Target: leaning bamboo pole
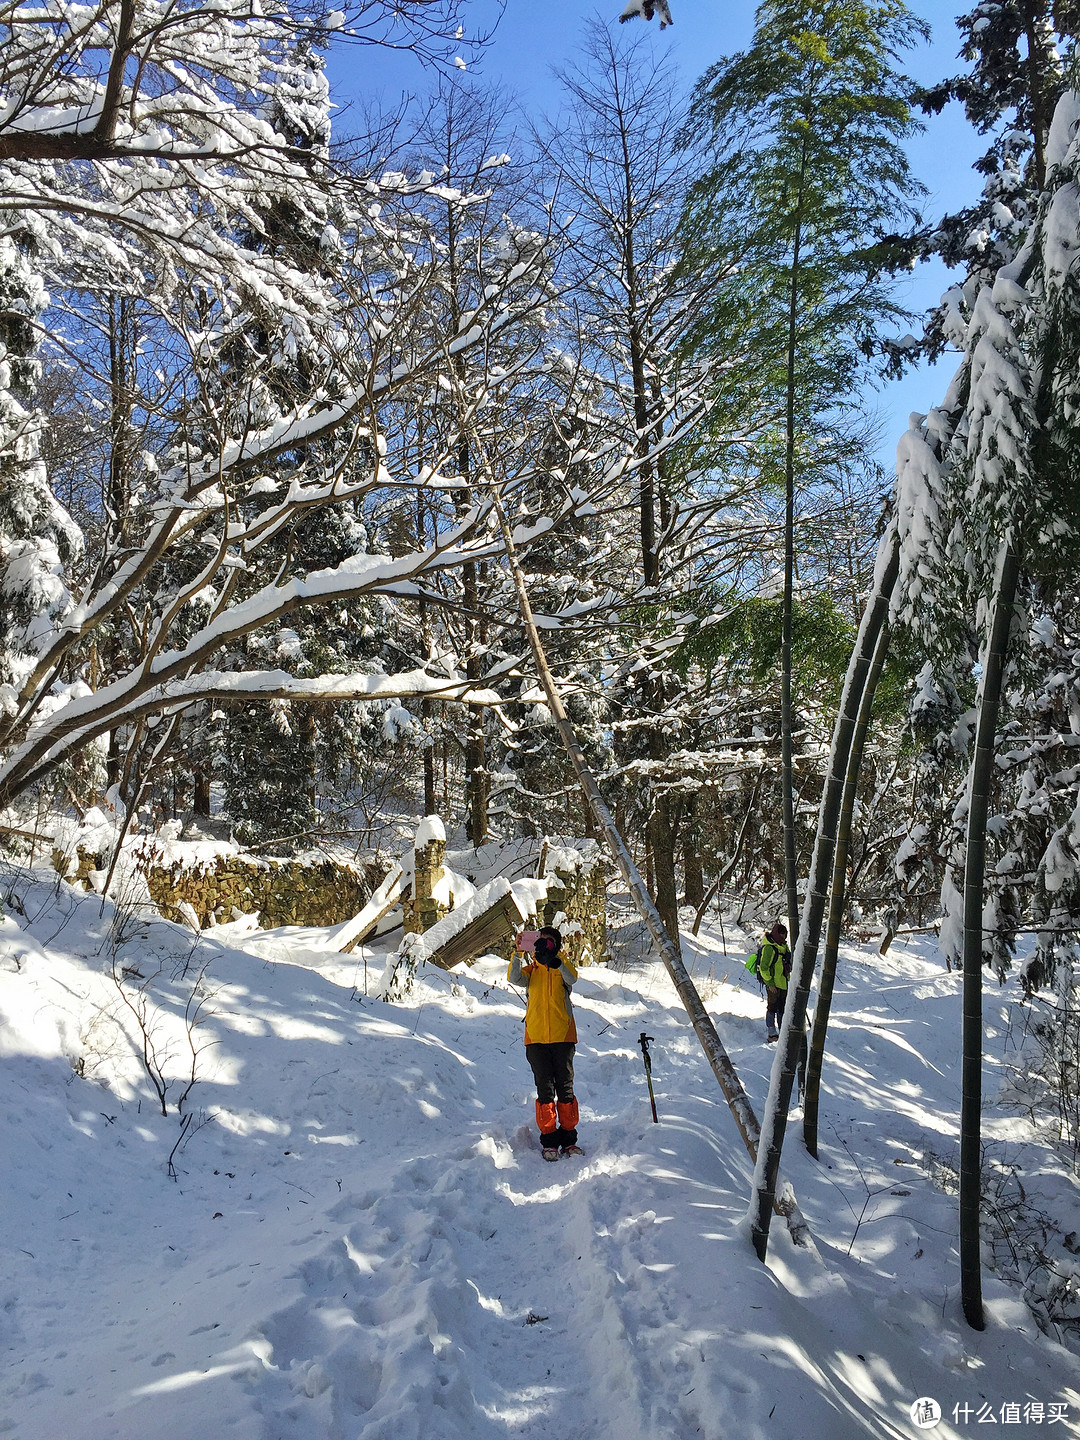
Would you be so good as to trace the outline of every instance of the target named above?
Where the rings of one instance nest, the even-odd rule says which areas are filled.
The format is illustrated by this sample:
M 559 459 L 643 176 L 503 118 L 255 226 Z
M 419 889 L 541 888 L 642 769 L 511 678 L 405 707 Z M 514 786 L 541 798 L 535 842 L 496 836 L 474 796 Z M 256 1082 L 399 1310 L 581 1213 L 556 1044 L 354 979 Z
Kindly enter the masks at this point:
M 815 1160 L 818 1154 L 818 1124 L 821 1074 L 835 979 L 841 928 L 846 895 L 847 872 L 854 807 L 876 691 L 888 650 L 889 630 L 887 621 L 882 626 L 860 704 L 851 750 L 847 764 L 829 896 L 826 934 L 803 1091 L 803 1140 L 808 1151 Z
M 598 828 L 602 831 L 632 899 L 659 952 L 724 1095 L 751 1159 L 756 1165 L 760 1127 L 753 1108 L 720 1037 L 640 875 L 587 762 L 550 669 L 530 603 L 525 577 L 499 494 L 493 489 L 493 498 L 520 612 L 547 704 Z M 791 1186 L 776 1187 L 773 1208 L 785 1217 L 794 1242 L 805 1247 L 812 1244 L 808 1226 L 797 1205 Z
M 782 1027 L 774 1061 L 751 1197 L 751 1230 L 756 1253 L 764 1261 L 767 1251 L 769 1228 L 779 1181 L 779 1165 L 796 1071 L 805 1040 L 804 1023 L 830 882 L 847 765 L 865 684 L 877 647 L 877 638 L 886 622 L 899 568 L 899 539 L 894 520 L 879 544 L 873 587 L 865 605 L 860 628 L 850 660 L 833 735 L 829 766 L 820 804 L 817 830 L 798 939 L 795 946 Z

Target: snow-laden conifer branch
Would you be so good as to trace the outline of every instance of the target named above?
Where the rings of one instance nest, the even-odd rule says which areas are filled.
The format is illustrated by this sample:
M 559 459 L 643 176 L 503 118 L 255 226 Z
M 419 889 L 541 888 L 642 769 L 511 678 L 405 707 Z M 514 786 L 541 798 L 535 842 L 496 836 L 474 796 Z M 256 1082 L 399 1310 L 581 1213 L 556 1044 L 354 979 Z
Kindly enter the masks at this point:
M 897 500 L 902 531 L 901 576 L 895 608 L 897 623 L 918 639 L 927 657 L 912 706 L 917 715 L 956 737 L 942 753 L 965 754 L 974 726 L 970 675 L 980 673 L 1003 547 L 1011 533 L 1025 565 L 1042 575 L 1047 599 L 1057 591 L 1061 556 L 1074 542 L 1078 517 L 1052 488 L 1064 437 L 1072 427 L 1070 355 L 1077 316 L 1076 232 L 1077 99 L 1068 93 L 1058 106 L 1050 133 L 1046 190 L 1033 200 L 1030 224 L 1004 265 L 968 283 L 953 329 L 964 356 L 941 407 L 913 419 L 898 453 Z M 1051 647 L 1038 639 L 1038 590 L 1021 577 L 1017 603 L 1030 614 L 1027 656 L 1023 654 L 1019 616 L 1013 618 L 1011 706 L 1024 715 L 1027 745 L 998 740 L 994 775 L 1007 797 L 1018 779 L 1020 791 L 1002 815 L 1000 869 L 986 875 L 987 895 L 979 907 L 987 936 L 986 957 L 1002 975 L 1012 956 L 1006 926 L 996 923 L 997 908 L 1021 923 L 1020 877 L 1043 872 L 1045 843 L 1031 815 L 1061 815 L 1065 796 L 1040 757 L 1056 748 L 1044 720 L 1058 708 L 1051 693 L 1067 682 L 1059 660 L 1052 661 L 1042 682 L 1035 683 Z M 970 816 L 966 777 L 950 780 L 952 821 L 933 841 L 944 860 L 942 949 L 958 965 L 964 943 L 960 878 L 970 846 L 965 836 Z M 905 843 L 905 865 L 914 876 L 932 836 L 922 816 L 915 816 Z M 1050 970 L 1054 946 L 1040 947 L 1037 969 Z M 1011 761 L 1013 751 L 1030 753 L 1030 763 Z M 1035 886 L 1031 899 L 1037 910 L 1045 909 Z
M 1044 673 L 1058 635 L 1049 610 L 1075 604 L 1075 571 L 1061 556 L 1075 550 L 1080 523 L 1072 485 L 1061 490 L 1058 472 L 1072 461 L 1080 303 L 1078 173 L 1080 108 L 1071 94 L 1060 105 L 1047 149 L 1047 190 L 1032 207 L 1032 226 L 997 274 L 972 276 L 964 297 L 967 313 L 953 317 L 964 358 L 942 407 L 914 417 L 899 449 L 890 563 L 897 584 L 891 612 L 930 657 L 917 683 L 912 710 L 935 721 L 937 753 L 964 762 L 949 833 L 935 838 L 945 860 L 942 950 L 964 961 L 964 1002 L 960 1188 L 961 1296 L 970 1325 L 984 1327 L 980 1274 L 982 971 L 987 962 L 1002 973 L 1022 927 L 1019 885 L 1035 880 L 1031 911 L 1048 922 L 1029 972 L 1033 985 L 1052 973 L 1055 935 L 1080 894 L 1076 855 L 1066 856 L 1063 876 L 1045 844 L 1048 815 L 1061 812 L 1062 779 L 1025 767 L 1019 796 L 1010 797 L 1007 788 L 1017 736 L 1045 728 L 1047 715 L 1060 712 L 1059 694 L 1080 694 L 1074 675 Z M 852 719 L 851 693 L 856 664 L 869 662 L 865 623 L 852 661 L 821 810 L 781 1039 L 772 1078 L 755 1183 L 754 1235 L 763 1251 L 769 1223 L 769 1171 L 778 1161 L 825 890 L 843 753 L 842 730 Z M 912 854 L 930 835 L 920 815 L 905 843 Z M 1028 618 L 1028 655 L 1019 653 L 1024 618 Z M 976 708 L 962 711 L 978 677 Z M 963 920 L 959 923 L 960 873 L 963 877 Z M 876 610 L 887 600 L 879 583 Z M 1067 894 L 1048 901 L 1061 884 Z M 1075 792 L 1075 770 L 1065 782 Z

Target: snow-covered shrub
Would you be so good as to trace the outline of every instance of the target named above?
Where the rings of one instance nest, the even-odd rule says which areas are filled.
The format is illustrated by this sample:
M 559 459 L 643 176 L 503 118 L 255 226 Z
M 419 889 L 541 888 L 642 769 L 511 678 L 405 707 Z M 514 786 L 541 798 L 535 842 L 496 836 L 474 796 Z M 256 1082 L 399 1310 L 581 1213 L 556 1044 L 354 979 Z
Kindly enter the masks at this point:
M 1080 1348 L 1080 1262 L 1075 1258 L 1080 1252 L 1075 1232 L 1065 1232 L 1044 1206 L 1049 1201 L 1035 1190 L 1036 1178 L 1025 1175 L 1026 1157 L 1022 1149 L 986 1145 L 983 1149 L 981 1219 L 983 1253 L 989 1269 L 1018 1290 L 1039 1330 L 1074 1349 Z M 959 1172 L 953 1161 L 929 1150 L 923 1153 L 923 1163 L 933 1181 L 946 1193 L 955 1195 L 959 1187 Z
M 1016 1060 L 1007 1070 L 1001 1098 L 1025 1109 L 1038 1133 L 1059 1146 L 1066 1153 L 1074 1171 L 1080 1170 L 1080 987 L 1075 966 L 1068 978 L 1059 971 L 1056 996 L 1052 1000 L 1043 995 L 1033 996 L 1023 1008 L 1024 1022 Z
M 385 1001 L 398 1002 L 406 1000 L 412 995 L 419 966 L 427 958 L 428 948 L 424 934 L 413 933 L 405 935 L 399 950 L 389 955 L 378 993 Z

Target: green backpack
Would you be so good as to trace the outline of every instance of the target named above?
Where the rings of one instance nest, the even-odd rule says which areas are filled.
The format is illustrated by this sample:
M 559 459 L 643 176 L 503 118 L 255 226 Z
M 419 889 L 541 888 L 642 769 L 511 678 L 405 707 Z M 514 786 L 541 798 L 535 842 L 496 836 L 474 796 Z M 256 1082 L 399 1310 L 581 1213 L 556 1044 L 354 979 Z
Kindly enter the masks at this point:
M 766 937 L 759 948 L 759 952 L 750 957 L 754 962 L 754 972 L 763 984 L 783 989 L 787 988 L 787 979 L 784 969 L 783 961 L 787 952 L 786 947 L 770 940 Z M 760 949 L 767 945 L 772 953 L 765 961 L 767 968 L 763 973 Z

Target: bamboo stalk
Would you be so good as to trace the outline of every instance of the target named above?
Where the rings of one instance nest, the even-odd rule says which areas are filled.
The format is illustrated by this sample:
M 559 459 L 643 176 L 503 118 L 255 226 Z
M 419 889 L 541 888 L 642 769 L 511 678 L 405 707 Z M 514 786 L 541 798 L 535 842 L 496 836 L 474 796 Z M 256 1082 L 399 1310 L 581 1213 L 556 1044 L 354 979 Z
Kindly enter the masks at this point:
M 1010 536 L 1002 543 L 994 592 L 992 616 L 979 685 L 978 715 L 969 784 L 964 877 L 962 1072 L 960 1143 L 959 1243 L 962 1308 L 970 1327 L 980 1331 L 986 1328 L 982 1300 L 980 1238 L 981 1176 L 982 984 L 982 949 L 986 834 L 997 727 L 1019 571 L 1019 556 Z
M 847 767 L 833 863 L 825 941 L 803 1092 L 803 1142 L 812 1157 L 818 1158 L 818 1122 L 821 1072 L 834 986 L 839 941 L 846 894 L 846 880 L 854 806 L 876 690 L 888 650 L 888 623 L 882 625 L 864 687 Z
M 848 667 L 840 708 L 835 722 L 829 769 L 821 800 L 814 848 L 798 940 L 795 947 L 787 1000 L 762 1128 L 751 1198 L 751 1226 L 754 1248 L 761 1259 L 766 1256 L 771 1215 L 777 1191 L 780 1159 L 796 1071 L 803 1048 L 805 1016 L 828 892 L 845 777 L 861 699 L 879 634 L 887 618 L 891 594 L 899 572 L 899 544 L 896 523 L 891 524 L 879 546 L 874 585 L 866 602 L 858 635 Z

